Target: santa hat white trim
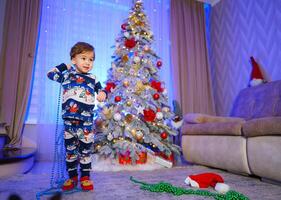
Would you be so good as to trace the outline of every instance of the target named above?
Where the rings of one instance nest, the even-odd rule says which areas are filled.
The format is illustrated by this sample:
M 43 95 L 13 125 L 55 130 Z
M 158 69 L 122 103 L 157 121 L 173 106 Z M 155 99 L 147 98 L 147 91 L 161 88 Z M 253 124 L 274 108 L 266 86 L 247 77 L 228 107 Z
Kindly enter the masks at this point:
M 192 187 L 199 188 L 199 184 L 195 181 L 193 180 L 189 177 L 188 176 L 185 180 L 185 183 L 192 186 Z
M 216 184 L 214 189 L 218 192 L 224 194 L 229 191 L 230 188 L 227 184 L 223 183 L 218 183 Z

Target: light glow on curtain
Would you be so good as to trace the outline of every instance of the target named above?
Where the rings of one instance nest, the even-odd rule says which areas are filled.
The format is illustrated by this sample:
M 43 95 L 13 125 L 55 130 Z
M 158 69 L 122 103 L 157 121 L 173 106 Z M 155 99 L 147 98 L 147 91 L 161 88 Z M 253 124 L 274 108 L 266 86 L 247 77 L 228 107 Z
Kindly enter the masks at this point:
M 54 124 L 56 120 L 57 107 L 59 88 L 59 83 L 48 80 L 46 74 L 50 69 L 61 63 L 70 63 L 69 53 L 70 49 L 76 42 L 81 41 L 87 42 L 95 46 L 96 58 L 92 72 L 96 75 L 98 80 L 102 83 L 107 79 L 107 71 L 111 65 L 111 56 L 113 53 L 111 46 L 115 44 L 115 39 L 120 31 L 120 27 L 124 19 L 128 18 L 129 10 L 132 4 L 132 0 L 62 0 L 58 1 L 54 0 L 43 0 L 42 16 L 40 28 L 40 33 L 38 41 L 38 49 L 37 53 L 31 99 L 26 123 Z M 155 41 L 152 47 L 161 58 L 164 64 L 160 73 L 161 80 L 164 81 L 169 92 L 169 99 L 172 100 L 172 88 L 170 78 L 170 54 L 169 25 L 169 12 L 170 0 L 143 0 L 145 9 L 154 35 Z

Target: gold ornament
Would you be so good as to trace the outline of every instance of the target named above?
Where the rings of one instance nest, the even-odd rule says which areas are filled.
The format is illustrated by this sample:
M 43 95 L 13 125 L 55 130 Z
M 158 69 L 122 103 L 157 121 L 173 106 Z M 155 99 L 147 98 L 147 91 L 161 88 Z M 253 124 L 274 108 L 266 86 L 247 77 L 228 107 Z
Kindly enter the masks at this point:
M 99 143 L 98 146 L 97 144 L 95 148 L 98 152 L 100 150 L 101 146 Z
M 129 108 L 132 104 L 132 102 L 128 100 L 126 103 L 126 104 Z
M 137 131 L 136 132 L 136 138 L 139 142 L 140 141 L 143 139 L 143 133 L 139 130 Z
M 131 123 L 133 119 L 133 115 L 129 114 L 128 113 L 125 117 L 125 121 L 128 123 Z
M 135 71 L 138 71 L 140 68 L 141 67 L 139 63 L 135 64 L 133 64 L 132 67 Z
M 135 22 L 137 24 L 135 25 L 142 26 L 143 22 L 139 20 Z
M 136 24 L 136 23 L 138 20 L 139 19 L 135 16 L 132 16 L 131 19 L 132 22 Z
M 112 111 L 111 108 L 104 107 L 102 111 L 102 112 L 107 119 L 111 119 L 113 114 L 112 115 Z
M 123 86 L 128 87 L 129 85 L 129 81 L 125 80 L 123 83 Z
M 135 137 L 136 137 L 136 129 L 132 129 L 131 132 L 132 136 Z
M 117 68 L 117 72 L 119 73 L 123 73 L 124 71 L 125 70 L 121 67 L 119 68 Z
M 161 109 L 164 111 L 162 112 L 169 112 L 170 108 L 169 110 L 169 107 L 165 107 Z
M 145 90 L 146 86 L 144 85 L 143 85 L 142 81 L 137 81 L 135 89 L 135 93 L 138 95 L 139 95 Z
M 124 62 L 128 62 L 129 58 L 128 55 L 124 55 L 122 58 L 123 63 Z
M 102 128 L 103 124 L 103 121 L 100 119 L 96 119 L 95 121 L 95 125 L 98 129 Z

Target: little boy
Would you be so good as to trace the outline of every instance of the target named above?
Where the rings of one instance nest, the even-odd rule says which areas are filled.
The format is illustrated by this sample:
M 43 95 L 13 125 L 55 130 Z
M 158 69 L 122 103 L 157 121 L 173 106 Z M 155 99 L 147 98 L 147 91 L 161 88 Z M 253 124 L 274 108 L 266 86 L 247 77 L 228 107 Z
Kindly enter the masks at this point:
M 82 190 L 93 190 L 93 183 L 90 179 L 91 161 L 91 147 L 93 140 L 93 111 L 95 104 L 94 92 L 98 93 L 97 100 L 100 101 L 104 101 L 106 97 L 106 92 L 101 89 L 101 84 L 95 80 L 95 76 L 88 72 L 93 68 L 93 64 L 95 57 L 94 47 L 87 43 L 83 42 L 77 42 L 71 49 L 70 53 L 71 61 L 75 68 L 70 65 L 67 65 L 63 63 L 57 66 L 48 72 L 47 76 L 52 80 L 56 81 L 62 84 L 63 89 L 62 112 L 62 117 L 64 121 L 65 130 L 64 131 L 64 139 L 66 150 L 66 165 L 69 176 L 69 179 L 65 181 L 62 190 L 71 190 L 78 184 L 78 172 L 77 174 L 78 161 L 80 164 L 81 175 L 80 182 Z

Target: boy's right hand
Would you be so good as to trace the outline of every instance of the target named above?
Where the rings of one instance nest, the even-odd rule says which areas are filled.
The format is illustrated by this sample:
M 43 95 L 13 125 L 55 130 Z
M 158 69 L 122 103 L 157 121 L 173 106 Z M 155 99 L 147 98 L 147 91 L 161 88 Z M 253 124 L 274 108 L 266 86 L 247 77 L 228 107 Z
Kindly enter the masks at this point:
M 72 65 L 73 64 L 66 64 L 67 68 L 67 70 L 70 70 Z

